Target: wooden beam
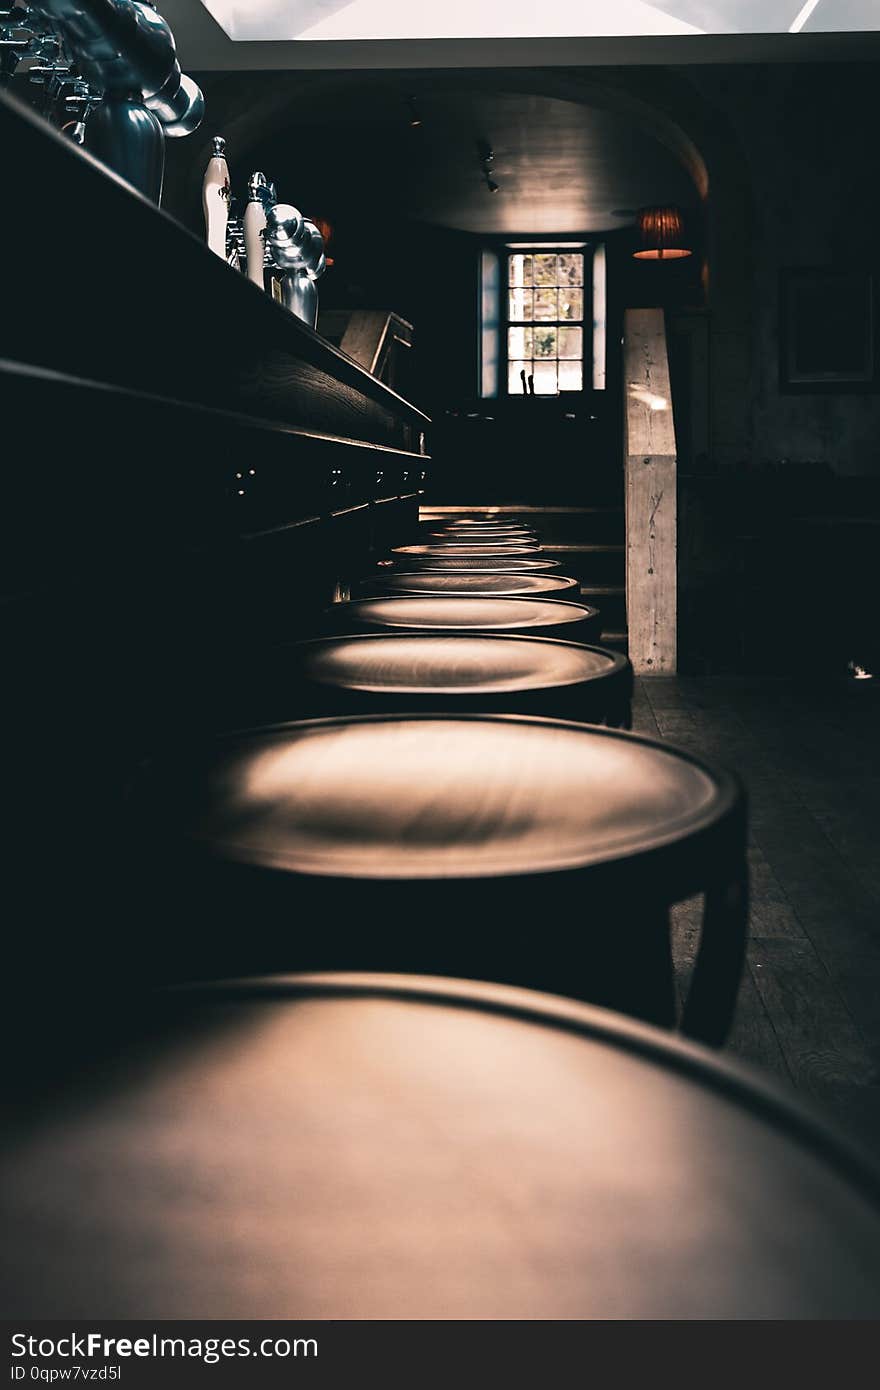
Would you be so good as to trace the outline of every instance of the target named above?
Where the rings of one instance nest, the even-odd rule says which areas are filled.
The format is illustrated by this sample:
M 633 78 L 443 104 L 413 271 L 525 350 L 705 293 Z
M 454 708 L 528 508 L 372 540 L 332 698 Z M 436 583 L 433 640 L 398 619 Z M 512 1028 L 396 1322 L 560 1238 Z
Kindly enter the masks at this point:
M 627 605 L 629 654 L 635 670 L 645 675 L 674 673 L 677 662 L 677 454 L 663 309 L 627 309 L 624 330 L 624 448 L 627 554 Z

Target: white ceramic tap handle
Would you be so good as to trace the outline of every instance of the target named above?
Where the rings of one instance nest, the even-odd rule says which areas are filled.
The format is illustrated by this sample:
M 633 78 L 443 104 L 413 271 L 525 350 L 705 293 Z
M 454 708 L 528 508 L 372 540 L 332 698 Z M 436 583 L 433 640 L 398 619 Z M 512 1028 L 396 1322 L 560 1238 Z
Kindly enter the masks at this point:
M 248 202 L 243 215 L 243 226 L 247 266 L 247 277 L 260 288 L 264 289 L 264 244 L 262 232 L 266 225 L 266 216 L 264 206 L 260 200 L 256 199 Z
M 203 185 L 203 206 L 208 247 L 225 261 L 227 257 L 226 238 L 229 209 L 230 186 L 228 165 L 225 156 L 225 141 L 220 137 L 214 137 L 214 153 L 207 165 Z

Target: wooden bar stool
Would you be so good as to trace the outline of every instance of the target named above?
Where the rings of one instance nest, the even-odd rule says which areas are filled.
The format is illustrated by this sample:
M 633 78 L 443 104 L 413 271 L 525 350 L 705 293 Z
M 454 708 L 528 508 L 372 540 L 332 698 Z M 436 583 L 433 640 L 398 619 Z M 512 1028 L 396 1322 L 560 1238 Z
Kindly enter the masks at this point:
M 394 556 L 475 556 L 496 558 L 500 557 L 504 558 L 522 555 L 542 555 L 542 549 L 538 544 L 504 542 L 444 541 L 396 546 L 389 552 Z
M 469 522 L 423 523 L 435 526 L 439 530 L 447 532 L 458 532 L 474 534 L 484 531 L 494 531 L 498 532 L 511 531 L 535 531 L 534 527 L 527 523 L 516 519 L 511 519 L 506 521 L 494 520 L 478 521 Z
M 415 633 L 357 633 L 301 641 L 254 654 L 240 686 L 241 702 L 230 724 L 256 724 L 332 714 L 439 711 L 536 714 L 629 728 L 631 721 L 632 669 L 627 657 L 596 647 L 547 637 L 478 632 L 440 634 L 424 631 Z
M 446 570 L 483 571 L 500 573 L 545 572 L 560 568 L 560 562 L 548 559 L 541 555 L 487 555 L 473 554 L 461 555 L 449 553 L 429 554 L 413 554 L 399 555 L 393 563 L 401 568 L 425 569 L 441 572 Z
M 459 541 L 510 540 L 529 541 L 534 542 L 539 539 L 537 533 L 529 528 L 507 527 L 508 528 L 482 527 L 478 528 L 470 528 L 439 530 L 433 529 L 427 534 L 438 539 L 446 539 Z
M 685 1033 L 720 1045 L 732 1017 L 743 956 L 747 914 L 746 818 L 743 792 L 733 777 L 663 743 L 608 728 L 532 717 L 412 713 L 303 721 L 171 746 L 142 772 L 130 796 L 131 882 L 139 884 L 140 940 L 156 972 L 169 978 L 299 969 L 391 969 L 500 980 L 572 995 L 672 1027 L 675 1017 L 668 905 L 705 891 L 706 906 L 697 962 L 680 1023 Z
M 440 521 L 436 520 L 427 524 L 435 525 L 438 529 L 451 530 L 477 530 L 489 528 L 498 529 L 533 529 L 528 522 L 516 517 L 452 518 Z
M 359 587 L 366 594 L 420 596 L 429 595 L 492 597 L 506 596 L 537 597 L 548 599 L 570 599 L 580 594 L 580 582 L 573 577 L 554 574 L 505 573 L 501 574 L 476 571 L 452 571 L 448 572 L 399 570 L 395 568 L 362 582 Z
M 74 1094 L 14 1135 L 3 1156 L 5 1306 L 20 1319 L 547 1320 L 705 1320 L 874 1319 L 880 1302 L 880 1181 L 877 1170 L 813 1115 L 757 1077 L 695 1046 L 604 1011 L 525 990 L 459 980 L 328 974 L 245 980 L 160 994 L 153 1003 L 155 1043 L 126 1051 L 96 1093 Z
M 536 533 L 528 531 L 497 531 L 484 531 L 475 533 L 459 532 L 445 532 L 422 527 L 416 534 L 415 541 L 433 544 L 440 542 L 447 544 L 540 544 L 540 538 Z
M 569 601 L 506 597 L 492 598 L 428 596 L 359 599 L 333 605 L 325 614 L 326 627 L 332 632 L 430 632 L 440 634 L 464 634 L 478 631 L 530 636 L 557 637 L 567 641 L 595 644 L 601 638 L 601 615 L 599 610 L 586 604 Z

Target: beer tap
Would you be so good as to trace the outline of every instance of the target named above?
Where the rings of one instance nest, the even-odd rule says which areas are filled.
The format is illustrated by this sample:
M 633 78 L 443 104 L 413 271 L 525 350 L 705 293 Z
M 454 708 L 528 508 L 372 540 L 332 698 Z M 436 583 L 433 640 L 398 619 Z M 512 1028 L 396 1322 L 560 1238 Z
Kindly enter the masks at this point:
M 215 136 L 213 140 L 213 152 L 206 168 L 203 184 L 202 200 L 205 219 L 207 243 L 212 252 L 227 260 L 227 232 L 231 194 L 229 172 L 225 153 L 226 143 L 223 137 Z
M 249 279 L 261 289 L 265 288 L 264 270 L 266 251 L 263 235 L 266 224 L 267 209 L 277 202 L 274 185 L 270 185 L 262 172 L 254 172 L 248 183 L 248 200 L 243 216 L 243 226 L 247 274 Z
M 94 97 L 86 103 L 91 113 L 85 129 L 85 142 L 88 149 L 153 201 L 160 202 L 164 165 L 164 139 L 188 134 L 200 125 L 205 103 L 197 85 L 181 72 L 170 27 L 151 5 L 140 0 L 40 0 L 34 8 L 57 28 L 64 48 L 76 70 L 70 75 L 83 80 Z
M 29 80 L 37 82 L 41 79 L 31 74 L 51 74 L 59 70 L 69 71 L 69 66 L 61 55 L 61 44 L 57 36 L 46 30 L 44 18 L 28 6 L 14 4 L 0 9 L 0 81 L 7 82 L 15 75 L 20 64 L 26 60 L 33 60 L 25 71 Z
M 326 269 L 323 238 L 318 228 L 291 205 L 275 203 L 266 212 L 265 238 L 272 264 L 281 272 L 282 302 L 292 313 L 313 328 L 317 325 L 318 303 L 317 281 Z

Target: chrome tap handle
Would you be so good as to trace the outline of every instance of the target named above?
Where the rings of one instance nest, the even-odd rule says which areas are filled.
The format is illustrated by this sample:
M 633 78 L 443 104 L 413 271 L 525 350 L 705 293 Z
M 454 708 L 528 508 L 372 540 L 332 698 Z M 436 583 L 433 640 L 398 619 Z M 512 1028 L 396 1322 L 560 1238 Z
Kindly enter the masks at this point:
M 139 96 L 172 136 L 186 134 L 198 127 L 204 110 L 203 96 L 194 82 L 180 72 L 172 31 L 162 16 L 149 4 L 136 0 L 40 0 L 38 8 L 56 22 L 85 79 L 97 90 L 115 96 Z
M 182 73 L 179 64 L 175 61 L 172 73 L 163 87 L 155 96 L 146 99 L 145 103 L 162 123 L 166 136 L 176 138 L 191 134 L 199 127 L 204 116 L 205 106 L 204 97 L 198 85 L 187 75 Z
M 318 228 L 290 205 L 274 204 L 266 213 L 265 242 L 274 266 L 283 272 L 281 282 L 283 302 L 289 310 L 312 328 L 316 327 L 318 308 L 317 280 L 323 272 L 326 264 L 323 252 L 323 239 Z
M 298 210 L 290 205 L 275 203 L 266 210 L 265 241 L 275 266 L 280 269 L 300 270 L 302 264 L 301 249 L 305 235 L 305 222 Z

